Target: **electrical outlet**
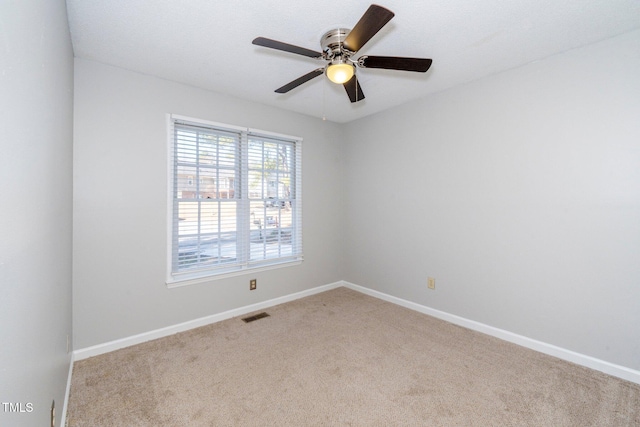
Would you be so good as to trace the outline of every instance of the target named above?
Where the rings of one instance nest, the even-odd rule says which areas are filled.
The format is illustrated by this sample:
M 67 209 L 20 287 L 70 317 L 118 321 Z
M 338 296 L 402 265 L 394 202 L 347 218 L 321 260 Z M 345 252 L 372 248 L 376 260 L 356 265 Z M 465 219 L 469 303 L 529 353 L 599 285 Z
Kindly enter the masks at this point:
M 434 290 L 435 290 L 435 278 L 429 277 L 428 280 L 428 288 Z
M 257 279 L 251 279 L 250 282 L 250 290 L 256 290 L 257 286 Z

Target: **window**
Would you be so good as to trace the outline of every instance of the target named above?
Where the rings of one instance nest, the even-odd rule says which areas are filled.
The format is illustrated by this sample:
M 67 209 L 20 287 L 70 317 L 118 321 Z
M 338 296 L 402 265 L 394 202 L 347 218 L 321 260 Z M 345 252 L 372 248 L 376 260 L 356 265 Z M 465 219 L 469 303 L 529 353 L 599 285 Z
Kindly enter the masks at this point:
M 169 119 L 170 167 L 169 197 L 170 237 L 168 284 L 196 281 L 213 276 L 236 274 L 255 268 L 269 268 L 302 261 L 301 210 L 301 158 L 302 140 L 298 138 L 207 122 L 170 115 Z

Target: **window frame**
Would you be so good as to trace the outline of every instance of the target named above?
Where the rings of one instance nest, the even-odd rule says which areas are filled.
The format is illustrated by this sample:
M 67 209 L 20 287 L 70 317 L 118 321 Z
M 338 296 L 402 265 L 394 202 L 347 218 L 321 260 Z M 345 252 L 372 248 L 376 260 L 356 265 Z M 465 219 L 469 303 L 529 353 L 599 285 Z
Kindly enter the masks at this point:
M 167 114 L 167 240 L 166 285 L 170 288 L 183 286 L 268 270 L 302 264 L 303 259 L 302 227 L 302 138 L 293 136 L 199 119 L 173 114 Z M 174 263 L 175 253 L 174 240 L 178 235 L 174 223 L 177 213 L 175 204 L 178 200 L 174 191 L 177 185 L 175 174 L 176 162 L 174 158 L 175 130 L 174 126 L 176 122 L 192 126 L 210 128 L 215 131 L 239 133 L 241 136 L 238 141 L 237 151 L 239 155 L 238 175 L 234 178 L 234 188 L 241 194 L 237 201 L 236 226 L 236 242 L 237 254 L 241 259 L 224 267 L 219 266 L 192 271 L 174 271 Z M 292 255 L 285 257 L 269 258 L 256 261 L 251 260 L 251 204 L 263 199 L 252 199 L 249 190 L 249 142 L 252 138 L 272 140 L 291 145 L 293 166 L 291 188 L 295 205 L 291 210 Z M 281 234 L 282 229 L 278 228 Z

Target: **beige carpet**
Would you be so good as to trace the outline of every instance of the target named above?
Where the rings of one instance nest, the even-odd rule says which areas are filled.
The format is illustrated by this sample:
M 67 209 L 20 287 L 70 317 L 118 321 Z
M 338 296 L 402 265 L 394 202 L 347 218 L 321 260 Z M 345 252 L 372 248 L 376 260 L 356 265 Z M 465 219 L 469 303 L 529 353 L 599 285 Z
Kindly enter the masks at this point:
M 74 366 L 67 419 L 69 426 L 463 426 L 640 426 L 640 386 L 477 333 L 345 288 L 340 288 L 267 309 L 270 316 L 248 324 L 236 318 L 78 362 Z

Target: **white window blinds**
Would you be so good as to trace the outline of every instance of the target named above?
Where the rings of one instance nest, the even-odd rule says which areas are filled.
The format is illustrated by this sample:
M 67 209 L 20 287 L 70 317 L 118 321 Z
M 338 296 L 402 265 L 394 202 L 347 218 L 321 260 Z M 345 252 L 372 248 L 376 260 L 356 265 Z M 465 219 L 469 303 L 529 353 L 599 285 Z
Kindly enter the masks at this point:
M 301 196 L 301 157 L 302 141 L 296 138 L 171 116 L 169 125 L 170 155 L 170 256 L 169 283 L 216 275 L 241 272 L 253 268 L 265 267 L 300 261 L 302 257 Z

